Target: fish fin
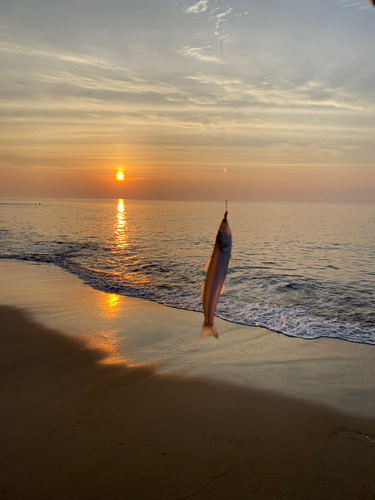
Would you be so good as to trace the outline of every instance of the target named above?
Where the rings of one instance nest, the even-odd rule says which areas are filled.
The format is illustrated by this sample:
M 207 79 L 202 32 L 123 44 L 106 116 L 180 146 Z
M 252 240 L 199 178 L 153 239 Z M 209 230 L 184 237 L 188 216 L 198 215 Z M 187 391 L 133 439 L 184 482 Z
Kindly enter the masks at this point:
M 218 333 L 216 328 L 214 325 L 210 326 L 203 325 L 201 333 L 201 339 L 208 337 L 212 335 L 213 337 L 218 338 Z
M 200 288 L 200 292 L 202 296 L 204 292 L 205 282 L 205 281 L 204 281 L 201 286 Z
M 220 296 L 224 291 L 225 286 L 223 282 L 220 292 Z
M 207 273 L 211 259 L 211 257 L 209 257 L 205 265 L 204 270 L 206 273 Z

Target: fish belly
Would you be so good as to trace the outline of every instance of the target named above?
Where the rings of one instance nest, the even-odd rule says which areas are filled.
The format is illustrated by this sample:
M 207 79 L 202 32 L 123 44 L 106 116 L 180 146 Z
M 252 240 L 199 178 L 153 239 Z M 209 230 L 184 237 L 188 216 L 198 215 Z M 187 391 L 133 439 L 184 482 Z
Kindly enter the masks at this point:
M 222 252 L 215 246 L 207 274 L 205 284 L 203 298 L 203 306 L 206 326 L 212 326 L 214 320 L 217 304 L 223 285 L 229 261 L 229 256 Z

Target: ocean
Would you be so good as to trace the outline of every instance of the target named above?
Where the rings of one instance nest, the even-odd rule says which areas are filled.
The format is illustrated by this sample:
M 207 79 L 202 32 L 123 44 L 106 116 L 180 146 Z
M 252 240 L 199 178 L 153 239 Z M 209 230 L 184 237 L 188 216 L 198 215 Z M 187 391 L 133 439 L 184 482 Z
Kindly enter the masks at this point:
M 328 337 L 375 345 L 375 205 L 339 204 L 240 203 L 229 202 L 228 217 L 233 237 L 232 261 L 226 279 L 224 292 L 218 303 L 217 316 L 233 323 L 264 327 L 288 336 L 309 339 Z M 214 240 L 224 212 L 224 203 L 111 200 L 17 200 L 2 199 L 0 203 L 0 258 L 52 263 L 76 275 L 91 287 L 105 292 L 146 299 L 172 307 L 202 312 L 200 288 L 205 277 L 204 266 L 212 251 Z

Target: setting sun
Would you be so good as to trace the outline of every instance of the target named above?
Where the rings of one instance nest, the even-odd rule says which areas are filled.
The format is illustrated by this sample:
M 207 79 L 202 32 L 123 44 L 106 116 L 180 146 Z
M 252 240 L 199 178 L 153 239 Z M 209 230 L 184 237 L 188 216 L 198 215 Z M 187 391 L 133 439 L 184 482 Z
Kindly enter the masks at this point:
M 123 181 L 124 179 L 124 174 L 122 172 L 118 172 L 120 173 L 117 173 L 116 177 L 118 181 Z

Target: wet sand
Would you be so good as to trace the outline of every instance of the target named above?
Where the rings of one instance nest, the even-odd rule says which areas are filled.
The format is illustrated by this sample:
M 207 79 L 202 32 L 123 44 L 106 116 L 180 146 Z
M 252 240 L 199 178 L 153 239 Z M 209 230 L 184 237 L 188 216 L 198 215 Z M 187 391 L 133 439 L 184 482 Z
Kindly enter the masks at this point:
M 0 304 L 14 306 L 30 312 L 33 318 L 50 328 L 85 340 L 92 346 L 105 349 L 110 357 L 106 361 L 127 360 L 134 364 L 151 362 L 157 364 L 158 371 L 175 373 L 188 376 L 202 376 L 247 387 L 270 391 L 296 399 L 330 407 L 349 414 L 375 419 L 375 346 L 356 344 L 335 339 L 322 338 L 308 341 L 275 333 L 264 328 L 243 326 L 214 319 L 220 335 L 218 340 L 211 338 L 199 340 L 203 317 L 201 313 L 173 309 L 153 302 L 101 292 L 85 284 L 77 277 L 51 264 L 39 264 L 9 260 L 0 261 Z
M 201 378 L 158 373 L 152 365 L 133 366 L 125 363 L 104 363 L 109 352 L 90 347 L 86 339 L 66 335 L 37 323 L 26 314 L 10 307 L 0 306 L 0 499 L 199 499 L 204 498 L 227 499 L 373 499 L 375 495 L 375 420 L 353 416 L 269 391 L 248 388 Z M 139 314 L 146 318 L 140 304 Z

